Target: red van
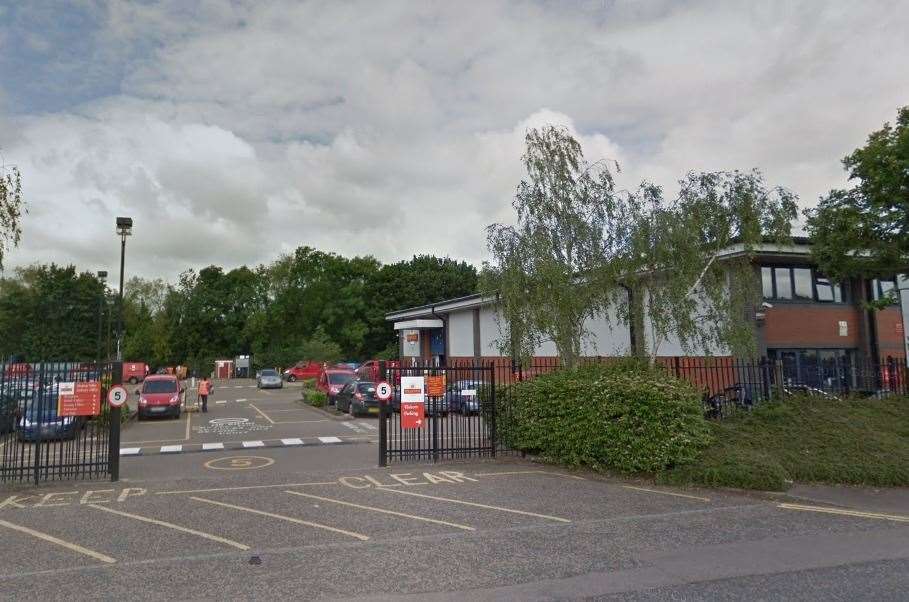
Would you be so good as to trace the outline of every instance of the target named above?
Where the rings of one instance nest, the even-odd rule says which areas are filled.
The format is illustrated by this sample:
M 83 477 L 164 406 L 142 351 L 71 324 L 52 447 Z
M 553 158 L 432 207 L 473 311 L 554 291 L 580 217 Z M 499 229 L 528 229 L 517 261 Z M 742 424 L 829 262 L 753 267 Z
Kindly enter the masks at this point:
M 366 362 L 358 368 L 356 372 L 360 380 L 372 382 L 380 382 L 380 360 L 371 360 Z M 400 371 L 396 369 L 400 368 L 400 362 L 396 360 L 385 360 L 386 371 L 394 373 L 395 384 L 399 383 L 400 379 Z M 387 373 L 385 378 L 391 378 Z
M 283 376 L 289 382 L 294 382 L 298 380 L 314 379 L 318 378 L 323 368 L 321 363 L 313 361 L 301 361 L 291 368 L 284 371 Z
M 149 416 L 158 415 L 168 415 L 178 419 L 181 413 L 181 396 L 182 390 L 178 379 L 172 375 L 150 375 L 144 379 L 141 390 L 137 391 L 139 395 L 138 420 Z
M 124 362 L 123 367 L 123 372 L 122 377 L 124 382 L 128 382 L 131 384 L 135 384 L 144 380 L 149 371 L 149 367 L 147 364 L 139 362 Z
M 322 371 L 319 375 L 316 386 L 318 390 L 323 391 L 328 397 L 328 401 L 329 405 L 334 405 L 336 396 L 344 386 L 350 382 L 357 380 L 357 374 L 350 369 L 330 368 Z

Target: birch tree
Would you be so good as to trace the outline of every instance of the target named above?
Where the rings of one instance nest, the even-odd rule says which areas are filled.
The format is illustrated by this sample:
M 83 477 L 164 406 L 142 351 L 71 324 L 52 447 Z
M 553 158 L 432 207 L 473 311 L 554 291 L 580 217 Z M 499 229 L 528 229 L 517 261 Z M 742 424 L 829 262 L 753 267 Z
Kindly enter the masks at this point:
M 21 175 L 15 167 L 8 169 L 0 166 L 0 270 L 2 270 L 5 253 L 19 244 L 21 237 L 21 218 L 25 210 L 22 196 Z

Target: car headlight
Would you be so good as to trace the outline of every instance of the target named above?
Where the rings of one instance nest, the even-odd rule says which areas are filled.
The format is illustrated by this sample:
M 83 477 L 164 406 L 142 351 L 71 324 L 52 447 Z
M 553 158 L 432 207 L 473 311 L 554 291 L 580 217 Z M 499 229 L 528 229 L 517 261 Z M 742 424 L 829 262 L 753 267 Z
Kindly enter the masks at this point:
M 142 397 L 140 397 L 139 404 L 144 406 L 145 405 L 148 403 L 146 398 Z
M 179 403 L 179 394 L 175 395 L 169 400 L 170 405 L 171 404 L 174 404 Z

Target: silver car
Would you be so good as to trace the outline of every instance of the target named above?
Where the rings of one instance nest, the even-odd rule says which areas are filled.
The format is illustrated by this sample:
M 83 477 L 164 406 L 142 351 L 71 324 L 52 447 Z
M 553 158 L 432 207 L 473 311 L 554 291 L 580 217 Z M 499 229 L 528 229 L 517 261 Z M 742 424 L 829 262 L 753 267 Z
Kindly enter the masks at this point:
M 279 389 L 283 388 L 283 381 L 279 373 L 273 369 L 264 369 L 259 372 L 257 380 L 257 388 L 262 389 L 267 389 L 274 388 Z

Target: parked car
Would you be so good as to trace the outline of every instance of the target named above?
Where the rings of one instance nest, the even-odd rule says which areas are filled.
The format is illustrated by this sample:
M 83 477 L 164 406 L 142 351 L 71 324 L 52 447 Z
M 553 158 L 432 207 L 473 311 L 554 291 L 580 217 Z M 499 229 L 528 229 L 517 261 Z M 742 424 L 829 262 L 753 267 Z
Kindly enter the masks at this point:
M 324 392 L 327 396 L 329 405 L 334 405 L 336 396 L 343 387 L 350 382 L 357 380 L 357 375 L 353 371 L 334 368 L 336 369 L 326 369 L 321 372 L 317 381 L 316 388 Z
M 376 395 L 376 383 L 367 381 L 352 381 L 343 386 L 336 397 L 336 407 L 338 411 L 347 412 L 352 416 L 363 415 L 379 415 L 379 401 Z
M 123 365 L 123 373 L 122 375 L 123 381 L 132 384 L 136 384 L 144 380 L 149 371 L 149 367 L 146 363 L 126 362 Z
M 141 420 L 149 416 L 168 415 L 178 419 L 181 413 L 181 394 L 184 390 L 175 375 L 152 375 L 145 378 L 141 389 L 135 390 L 139 397 L 138 413 L 137 418 Z
M 288 382 L 294 382 L 298 380 L 314 379 L 318 378 L 324 366 L 321 363 L 313 361 L 301 361 L 291 368 L 285 370 L 283 374 Z
M 57 386 L 49 386 L 39 392 L 30 404 L 26 405 L 25 410 L 19 413 L 16 428 L 18 440 L 27 442 L 51 440 L 59 440 L 72 439 L 84 424 L 84 417 L 59 417 L 57 413 L 58 399 L 59 395 Z
M 489 386 L 486 382 L 474 380 L 461 380 L 453 383 L 449 383 L 446 389 L 445 398 L 450 412 L 459 413 L 466 415 L 480 413 L 481 404 L 480 395 L 485 388 Z
M 263 369 L 258 373 L 257 382 L 257 388 L 262 389 L 268 389 L 283 388 L 283 381 L 277 370 L 273 369 Z

